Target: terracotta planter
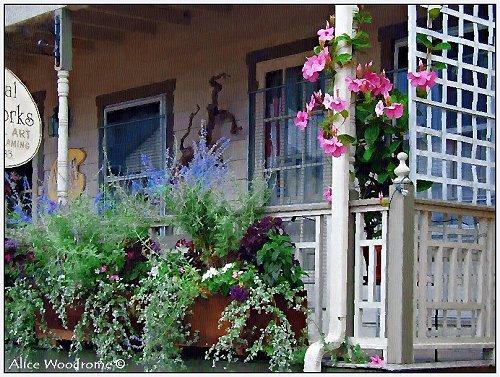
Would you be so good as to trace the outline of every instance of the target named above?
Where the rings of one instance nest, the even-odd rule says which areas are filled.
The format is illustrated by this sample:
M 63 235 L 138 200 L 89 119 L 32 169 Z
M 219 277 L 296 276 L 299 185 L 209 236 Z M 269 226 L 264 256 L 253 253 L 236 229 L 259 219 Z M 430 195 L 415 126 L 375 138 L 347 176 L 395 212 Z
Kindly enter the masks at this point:
M 190 309 L 192 313 L 186 315 L 184 321 L 185 324 L 191 323 L 190 333 L 198 332 L 198 340 L 190 346 L 197 347 L 210 347 L 217 343 L 219 337 L 225 334 L 228 327 L 229 323 L 224 324 L 219 330 L 218 326 L 218 322 L 225 307 L 232 301 L 230 297 L 225 297 L 221 295 L 212 295 L 205 298 L 198 297 Z M 272 319 L 276 320 L 274 315 L 261 312 L 260 314 L 255 310 L 251 310 L 246 326 L 241 335 L 241 337 L 247 340 L 250 347 L 260 336 L 261 332 Z M 285 314 L 295 334 L 297 340 L 302 336 L 302 329 L 306 327 L 307 322 L 305 313 L 288 308 L 285 299 L 280 296 L 275 297 L 277 307 L 281 309 Z M 245 354 L 245 350 L 237 349 L 237 353 L 241 355 Z
M 38 338 L 45 338 L 48 334 L 60 340 L 71 340 L 76 326 L 80 320 L 84 312 L 85 306 L 85 302 L 82 300 L 76 300 L 65 308 L 65 310 L 67 321 L 67 330 L 63 325 L 58 315 L 50 302 L 46 299 L 44 299 L 44 305 L 45 311 L 44 318 L 47 328 L 46 332 L 42 331 L 37 324 L 35 328 L 36 334 Z M 39 324 L 42 320 L 41 315 L 37 312 L 36 319 Z

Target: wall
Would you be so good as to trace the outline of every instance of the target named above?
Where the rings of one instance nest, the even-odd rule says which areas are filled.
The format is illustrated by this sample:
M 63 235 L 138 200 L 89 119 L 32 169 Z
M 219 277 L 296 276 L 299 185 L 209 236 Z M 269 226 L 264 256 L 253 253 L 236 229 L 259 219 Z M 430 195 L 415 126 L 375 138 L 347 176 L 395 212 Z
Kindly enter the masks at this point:
M 201 109 L 194 122 L 198 126 L 202 117 L 206 117 L 205 107 L 210 100 L 211 90 L 207 80 L 212 76 L 225 71 L 232 77 L 222 81 L 223 89 L 219 96 L 219 105 L 233 113 L 243 130 L 237 135 L 229 134 L 229 125 L 225 125 L 219 135 L 229 136 L 232 141 L 229 153 L 231 161 L 230 166 L 238 179 L 243 180 L 247 178 L 248 124 L 248 71 L 245 59 L 248 52 L 297 40 L 312 37 L 334 10 L 334 5 L 235 5 L 229 13 L 220 15 L 212 12 L 194 13 L 190 25 L 158 24 L 157 32 L 153 35 L 130 32 L 119 44 L 99 41 L 92 52 L 73 50 L 73 69 L 70 74 L 70 89 L 69 100 L 73 121 L 70 129 L 69 148 L 83 148 L 87 153 L 87 158 L 80 170 L 87 176 L 87 189 L 92 196 L 98 191 L 98 140 L 96 96 L 170 79 L 175 79 L 174 105 L 175 135 L 178 140 L 187 128 L 189 115 L 199 103 Z M 9 66 L 26 84 L 31 91 L 46 90 L 45 113 L 46 124 L 57 102 L 56 75 L 51 57 L 39 57 L 36 64 L 16 65 Z M 369 10 L 372 14 L 376 23 L 368 28 L 374 45 L 369 56 L 375 61 L 379 60 L 377 36 L 377 29 L 381 23 L 379 19 L 388 24 L 402 22 L 406 17 L 406 6 L 371 6 Z M 57 157 L 57 139 L 46 137 L 44 141 L 45 160 L 44 167 L 46 181 L 52 163 Z M 192 131 L 188 143 L 198 134 Z

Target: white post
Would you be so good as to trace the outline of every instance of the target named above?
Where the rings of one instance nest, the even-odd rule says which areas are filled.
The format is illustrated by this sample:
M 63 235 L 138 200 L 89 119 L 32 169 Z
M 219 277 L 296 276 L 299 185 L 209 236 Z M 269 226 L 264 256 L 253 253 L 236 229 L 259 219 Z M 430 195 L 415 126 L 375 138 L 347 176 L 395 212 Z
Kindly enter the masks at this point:
M 56 61 L 55 68 L 58 77 L 57 88 L 59 105 L 58 118 L 59 123 L 58 128 L 58 144 L 57 167 L 57 192 L 58 202 L 64 204 L 67 202 L 68 190 L 68 127 L 69 119 L 68 105 L 69 83 L 69 72 L 72 68 L 72 27 L 70 11 L 64 7 L 54 12 L 55 19 L 56 41 Z
M 68 125 L 69 121 L 68 112 L 69 76 L 69 71 L 61 70 L 58 73 L 58 83 L 57 88 L 59 101 L 58 122 L 59 120 L 58 133 L 58 144 L 57 167 L 57 190 L 58 202 L 65 204 L 67 200 L 68 186 Z
M 347 274 L 348 238 L 349 212 L 349 199 L 350 177 L 349 169 L 350 161 L 350 153 L 347 153 L 338 158 L 332 158 L 332 216 L 331 227 L 332 241 L 327 252 L 327 300 L 329 311 L 329 321 L 328 332 L 325 341 L 330 347 L 337 348 L 341 345 L 345 338 L 346 326 Z M 353 13 L 358 10 L 357 5 L 335 5 L 335 35 L 347 34 L 352 36 L 353 28 Z M 325 345 L 321 340 L 312 344 L 308 349 L 305 356 L 304 367 L 304 372 L 321 372 L 321 363 Z M 338 69 L 335 79 L 334 93 L 339 89 L 339 96 L 350 103 L 352 98 L 345 81 L 346 77 L 352 75 L 352 67 L 348 65 Z M 354 110 L 351 105 L 350 114 L 343 125 L 335 124 L 343 133 L 354 134 L 351 122 Z M 352 53 L 351 47 L 346 45 L 342 40 L 339 44 L 339 53 Z

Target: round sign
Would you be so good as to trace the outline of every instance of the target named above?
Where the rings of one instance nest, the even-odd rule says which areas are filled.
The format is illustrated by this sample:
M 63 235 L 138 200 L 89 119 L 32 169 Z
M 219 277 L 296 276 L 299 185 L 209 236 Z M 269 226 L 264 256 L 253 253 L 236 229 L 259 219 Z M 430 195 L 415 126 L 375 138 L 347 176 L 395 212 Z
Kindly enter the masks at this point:
M 5 128 L 5 167 L 8 168 L 19 166 L 31 160 L 35 155 L 41 143 L 42 137 L 42 123 L 37 106 L 30 93 L 26 87 L 17 76 L 12 73 L 9 69 L 5 68 L 5 91 L 4 112 Z

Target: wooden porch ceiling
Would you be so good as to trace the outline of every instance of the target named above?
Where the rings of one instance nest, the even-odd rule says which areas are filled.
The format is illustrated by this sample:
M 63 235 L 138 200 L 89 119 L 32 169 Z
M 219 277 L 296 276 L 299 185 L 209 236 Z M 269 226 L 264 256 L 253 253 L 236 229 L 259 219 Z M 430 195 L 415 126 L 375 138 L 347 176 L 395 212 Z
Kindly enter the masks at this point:
M 118 5 L 96 4 L 73 9 L 69 6 L 73 23 L 73 49 L 90 51 L 94 49 L 97 42 L 120 43 L 125 39 L 127 33 L 140 33 L 146 35 L 156 34 L 158 24 L 174 24 L 183 27 L 189 27 L 193 16 L 199 13 L 226 14 L 232 10 L 232 5 Z M 46 17 L 35 22 L 28 22 L 5 32 L 5 47 L 6 55 L 35 55 L 50 56 L 54 48 L 54 26 L 52 17 Z

